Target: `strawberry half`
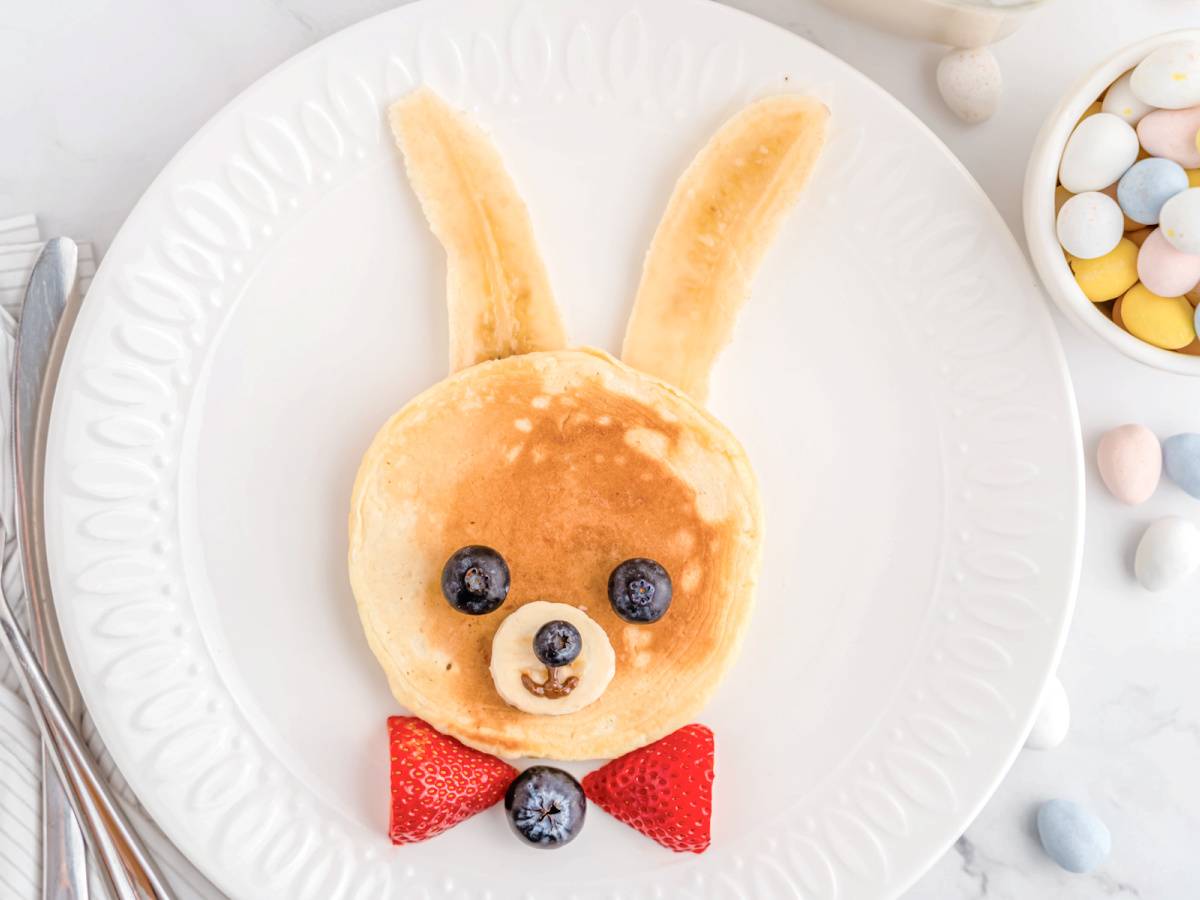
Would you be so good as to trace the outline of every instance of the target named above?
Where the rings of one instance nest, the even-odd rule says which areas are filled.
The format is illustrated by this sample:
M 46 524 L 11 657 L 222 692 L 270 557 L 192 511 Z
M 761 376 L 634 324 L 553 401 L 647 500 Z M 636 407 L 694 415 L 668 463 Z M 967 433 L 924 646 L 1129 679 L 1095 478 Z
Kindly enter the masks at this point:
M 714 744 L 712 731 L 705 726 L 694 724 L 680 729 L 662 739 L 614 760 L 583 778 L 585 796 L 607 812 L 673 851 L 701 853 L 709 847 L 714 769 Z
M 508 786 L 518 773 L 516 769 L 493 756 L 467 747 L 455 739 L 440 733 L 421 720 L 413 717 L 388 717 L 390 753 L 391 812 L 389 835 L 393 844 L 400 845 L 422 841 L 438 834 L 484 810 L 502 799 Z

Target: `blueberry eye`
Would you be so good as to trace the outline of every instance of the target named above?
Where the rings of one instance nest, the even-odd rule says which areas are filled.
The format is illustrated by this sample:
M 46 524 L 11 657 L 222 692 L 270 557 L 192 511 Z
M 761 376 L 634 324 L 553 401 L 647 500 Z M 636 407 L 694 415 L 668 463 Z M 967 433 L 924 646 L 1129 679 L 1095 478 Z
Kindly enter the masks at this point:
M 536 657 L 549 669 L 568 665 L 578 657 L 582 647 L 581 635 L 577 628 L 570 623 L 562 620 L 555 620 L 547 623 L 538 630 L 533 641 L 533 650 Z
M 498 552 L 488 547 L 473 545 L 458 549 L 447 561 L 442 572 L 441 587 L 446 600 L 454 609 L 469 615 L 483 615 L 492 612 L 500 606 L 506 598 L 510 587 L 510 574 L 507 564 Z
M 609 600 L 615 613 L 625 621 L 637 624 L 646 624 L 656 622 L 666 614 L 672 598 L 672 583 L 666 569 L 652 559 L 636 558 L 624 561 L 615 568 L 609 578 L 608 587 Z

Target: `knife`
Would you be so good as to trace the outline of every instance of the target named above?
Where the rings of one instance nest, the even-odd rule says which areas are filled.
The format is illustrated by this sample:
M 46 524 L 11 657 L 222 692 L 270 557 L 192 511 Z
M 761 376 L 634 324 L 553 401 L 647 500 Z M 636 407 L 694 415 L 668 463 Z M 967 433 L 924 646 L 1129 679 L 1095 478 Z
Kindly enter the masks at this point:
M 67 665 L 50 597 L 44 550 L 43 511 L 43 465 L 49 400 L 53 395 L 63 348 L 55 339 L 61 323 L 69 331 L 81 303 L 76 284 L 77 250 L 73 242 L 58 238 L 47 243 L 30 277 L 17 335 L 13 381 L 13 445 L 16 476 L 17 536 L 34 652 L 69 717 L 77 723 L 83 704 Z M 42 751 L 42 835 L 43 845 L 42 900 L 88 900 L 87 861 L 81 826 L 70 805 L 70 799 L 44 745 Z
M 35 265 L 26 294 L 15 347 L 13 433 L 17 502 L 17 536 L 34 640 L 27 642 L 10 617 L 0 616 L 5 648 L 13 655 L 43 739 L 43 900 L 87 900 L 88 886 L 82 824 L 110 891 L 119 900 L 172 900 L 170 887 L 97 769 L 77 729 L 84 704 L 66 658 L 54 608 L 45 553 L 43 496 L 46 443 L 51 406 L 62 360 L 81 301 L 76 281 L 78 249 L 70 239 L 58 238 L 46 243 Z

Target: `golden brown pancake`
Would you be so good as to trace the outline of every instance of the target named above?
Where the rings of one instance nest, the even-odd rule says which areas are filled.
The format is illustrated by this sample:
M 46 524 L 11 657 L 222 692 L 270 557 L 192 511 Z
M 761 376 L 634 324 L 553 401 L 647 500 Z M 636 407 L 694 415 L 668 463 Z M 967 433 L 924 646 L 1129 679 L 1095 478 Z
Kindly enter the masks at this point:
M 366 634 L 398 700 L 414 714 L 474 747 L 501 755 L 575 759 L 613 757 L 658 738 L 693 719 L 733 661 L 748 624 L 760 552 L 761 516 L 755 480 L 742 448 L 726 428 L 677 389 L 594 350 L 562 350 L 519 355 L 466 368 L 412 400 L 382 428 L 365 456 L 355 484 L 350 515 L 350 575 Z M 581 607 L 604 628 L 617 655 L 616 674 L 601 698 L 583 709 L 563 716 L 536 716 L 507 705 L 496 692 L 489 669 L 493 634 L 511 610 L 539 598 Z M 449 606 L 440 589 L 441 568 L 455 549 L 472 544 L 490 545 L 503 555 L 511 570 L 511 590 L 503 606 L 487 616 L 468 616 Z M 674 598 L 667 614 L 655 624 L 630 625 L 614 615 L 607 597 L 607 580 L 614 566 L 630 557 L 650 557 L 665 566 L 674 581 Z

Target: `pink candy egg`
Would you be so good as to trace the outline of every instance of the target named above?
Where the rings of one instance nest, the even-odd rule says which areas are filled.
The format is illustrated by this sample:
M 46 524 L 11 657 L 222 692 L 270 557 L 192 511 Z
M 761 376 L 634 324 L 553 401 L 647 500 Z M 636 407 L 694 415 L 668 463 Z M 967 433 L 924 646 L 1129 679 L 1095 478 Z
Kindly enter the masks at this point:
M 1184 295 L 1200 284 L 1200 256 L 1182 253 L 1168 242 L 1160 229 L 1155 229 L 1141 246 L 1137 260 L 1138 277 L 1148 290 L 1161 297 L 1176 297 Z
M 1167 109 L 1157 110 L 1146 115 L 1137 123 L 1137 134 L 1142 147 L 1153 156 L 1169 159 L 1188 169 L 1200 167 L 1200 149 L 1197 145 L 1197 134 L 1200 130 L 1200 105 L 1184 109 Z
M 1162 465 L 1162 450 L 1157 437 L 1145 426 L 1127 423 L 1104 434 L 1097 447 L 1097 467 L 1104 483 L 1118 500 L 1130 505 L 1141 504 L 1153 494 L 1160 480 Z

